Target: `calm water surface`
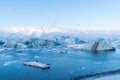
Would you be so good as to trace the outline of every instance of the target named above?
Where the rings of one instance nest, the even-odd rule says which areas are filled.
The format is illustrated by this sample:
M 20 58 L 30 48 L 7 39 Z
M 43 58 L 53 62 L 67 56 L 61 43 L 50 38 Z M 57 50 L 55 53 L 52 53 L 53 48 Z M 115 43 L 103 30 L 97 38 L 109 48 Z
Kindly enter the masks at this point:
M 70 50 L 59 48 L 52 48 L 50 49 L 41 49 L 43 50 L 37 49 L 8 49 L 2 50 L 1 48 L 0 57 L 0 80 L 68 80 L 73 77 L 80 76 L 88 74 L 92 74 L 102 72 L 111 70 L 120 69 L 120 50 L 118 49 L 114 52 L 107 52 L 93 53 L 77 50 Z M 49 63 L 50 65 L 50 69 L 43 70 L 38 68 L 28 67 L 23 65 L 23 62 L 32 61 L 34 61 L 37 60 L 43 63 Z

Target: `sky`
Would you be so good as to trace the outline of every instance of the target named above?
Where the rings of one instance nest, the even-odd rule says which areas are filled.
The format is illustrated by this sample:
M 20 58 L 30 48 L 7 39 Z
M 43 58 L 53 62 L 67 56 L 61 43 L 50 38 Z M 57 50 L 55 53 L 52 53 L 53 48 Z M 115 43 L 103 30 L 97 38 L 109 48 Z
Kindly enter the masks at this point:
M 120 30 L 120 0 L 0 0 L 0 28 L 4 27 L 8 28 L 9 27 L 26 27 L 30 26 L 37 27 L 53 27 L 66 28 L 85 29 L 90 29 L 101 30 L 99 29 L 106 30 Z

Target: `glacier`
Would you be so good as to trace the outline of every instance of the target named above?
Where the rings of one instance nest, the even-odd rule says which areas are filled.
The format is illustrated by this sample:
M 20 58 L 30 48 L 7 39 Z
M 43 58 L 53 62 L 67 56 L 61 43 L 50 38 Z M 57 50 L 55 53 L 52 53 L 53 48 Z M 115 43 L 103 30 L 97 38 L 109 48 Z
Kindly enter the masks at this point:
M 95 50 L 97 51 L 106 50 L 114 50 L 116 46 L 119 46 L 119 39 L 117 39 L 117 41 L 114 40 L 115 38 L 112 39 L 113 36 L 112 33 L 110 34 L 101 33 L 93 34 L 93 32 L 89 33 L 86 31 L 80 31 L 69 29 L 50 28 L 46 28 L 40 27 L 37 28 L 33 27 L 13 27 L 8 30 L 6 29 L 0 29 L 0 34 L 1 32 L 0 39 L 0 47 L 9 48 L 24 48 L 22 49 L 29 48 L 38 48 L 51 47 L 55 47 L 59 46 L 75 49 L 85 50 L 92 51 L 94 51 L 90 49 L 93 47 L 93 46 L 95 42 L 99 42 L 99 46 L 97 46 Z M 117 34 L 116 38 L 118 36 Z M 111 35 L 111 37 L 109 36 Z M 101 37 L 102 35 L 102 39 Z

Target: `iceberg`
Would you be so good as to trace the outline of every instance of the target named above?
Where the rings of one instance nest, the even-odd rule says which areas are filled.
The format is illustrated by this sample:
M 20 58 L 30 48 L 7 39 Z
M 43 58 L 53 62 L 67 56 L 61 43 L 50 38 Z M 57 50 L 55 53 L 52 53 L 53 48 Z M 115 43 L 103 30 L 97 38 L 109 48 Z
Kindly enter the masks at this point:
M 86 44 L 85 49 L 87 50 L 91 50 L 92 46 L 96 44 L 97 47 L 94 47 L 92 50 L 95 51 L 93 50 L 108 50 L 112 47 L 108 46 L 108 41 L 107 44 L 103 42 L 105 40 L 101 38 L 98 38 L 100 35 L 99 33 L 98 37 L 94 32 L 94 34 L 89 32 L 90 31 L 85 32 L 87 31 L 79 31 L 68 29 L 46 28 L 38 27 L 40 28 L 29 27 L 25 28 L 21 27 L 14 27 L 12 28 L 8 31 L 8 29 L 5 29 L 1 30 L 0 28 L 0 34 L 1 32 L 0 39 L 0 47 L 11 48 L 33 48 L 50 47 L 65 46 L 69 46 L 75 48 L 79 48 L 77 49 L 81 48 L 81 44 Z M 114 41 L 112 41 L 114 45 L 119 46 L 119 41 L 120 43 L 119 38 L 118 40 L 113 42 Z M 87 43 L 85 42 L 89 42 L 88 41 L 96 39 L 97 38 L 99 39 L 99 41 Z M 103 36 L 102 37 L 106 39 L 106 38 L 109 39 L 107 38 L 111 39 L 108 37 L 109 38 Z M 97 46 L 97 42 L 99 42 L 99 45 Z M 92 37 L 89 37 L 87 36 L 91 36 L 92 34 Z M 103 48 L 103 43 L 104 45 L 104 49 Z M 27 29 L 27 33 L 26 31 Z M 112 49 L 114 49 L 113 47 Z
M 82 50 L 84 48 L 85 44 L 70 44 L 66 46 L 68 47 L 66 48 L 77 49 Z
M 27 48 L 27 46 L 21 43 L 17 43 L 15 46 L 15 48 Z
M 39 62 L 31 61 L 30 62 L 26 62 L 22 63 L 26 66 L 29 66 L 38 68 L 45 69 L 49 69 L 50 67 L 50 65 L 48 64 L 44 64 Z
M 115 47 L 113 47 L 111 43 L 109 41 L 103 40 L 101 41 L 93 41 L 89 42 L 86 44 L 85 45 L 83 48 L 84 50 L 93 51 L 91 52 L 102 51 L 115 51 Z
M 26 48 L 26 45 L 25 45 L 21 43 L 17 43 L 13 41 L 7 41 L 1 46 L 9 48 Z
M 37 38 L 32 38 L 30 39 L 25 41 L 24 44 L 27 45 L 28 48 L 35 48 L 38 47 L 36 48 L 43 46 L 52 46 L 52 41 L 50 40 L 45 39 L 47 40 L 45 40 Z
M 80 38 L 75 37 L 74 40 L 75 44 L 84 44 L 85 42 L 84 41 L 79 39 Z

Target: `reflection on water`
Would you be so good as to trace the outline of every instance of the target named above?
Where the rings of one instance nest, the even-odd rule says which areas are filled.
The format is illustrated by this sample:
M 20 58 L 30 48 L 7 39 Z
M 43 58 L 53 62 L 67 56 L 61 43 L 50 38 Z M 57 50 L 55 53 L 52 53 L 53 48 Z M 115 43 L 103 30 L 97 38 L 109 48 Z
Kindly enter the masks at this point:
M 107 52 L 109 51 L 97 53 L 93 53 L 77 50 L 70 50 L 59 48 L 53 48 L 51 49 L 45 49 L 41 50 L 37 49 L 11 49 L 1 50 L 0 55 L 0 80 L 68 80 L 72 77 L 79 76 L 96 73 L 103 72 L 111 70 L 120 69 L 120 50 L 118 49 L 114 52 Z M 30 61 L 34 61 L 37 60 L 43 63 L 48 63 L 51 65 L 50 69 L 44 70 L 38 68 L 28 67 L 23 65 L 23 62 Z

